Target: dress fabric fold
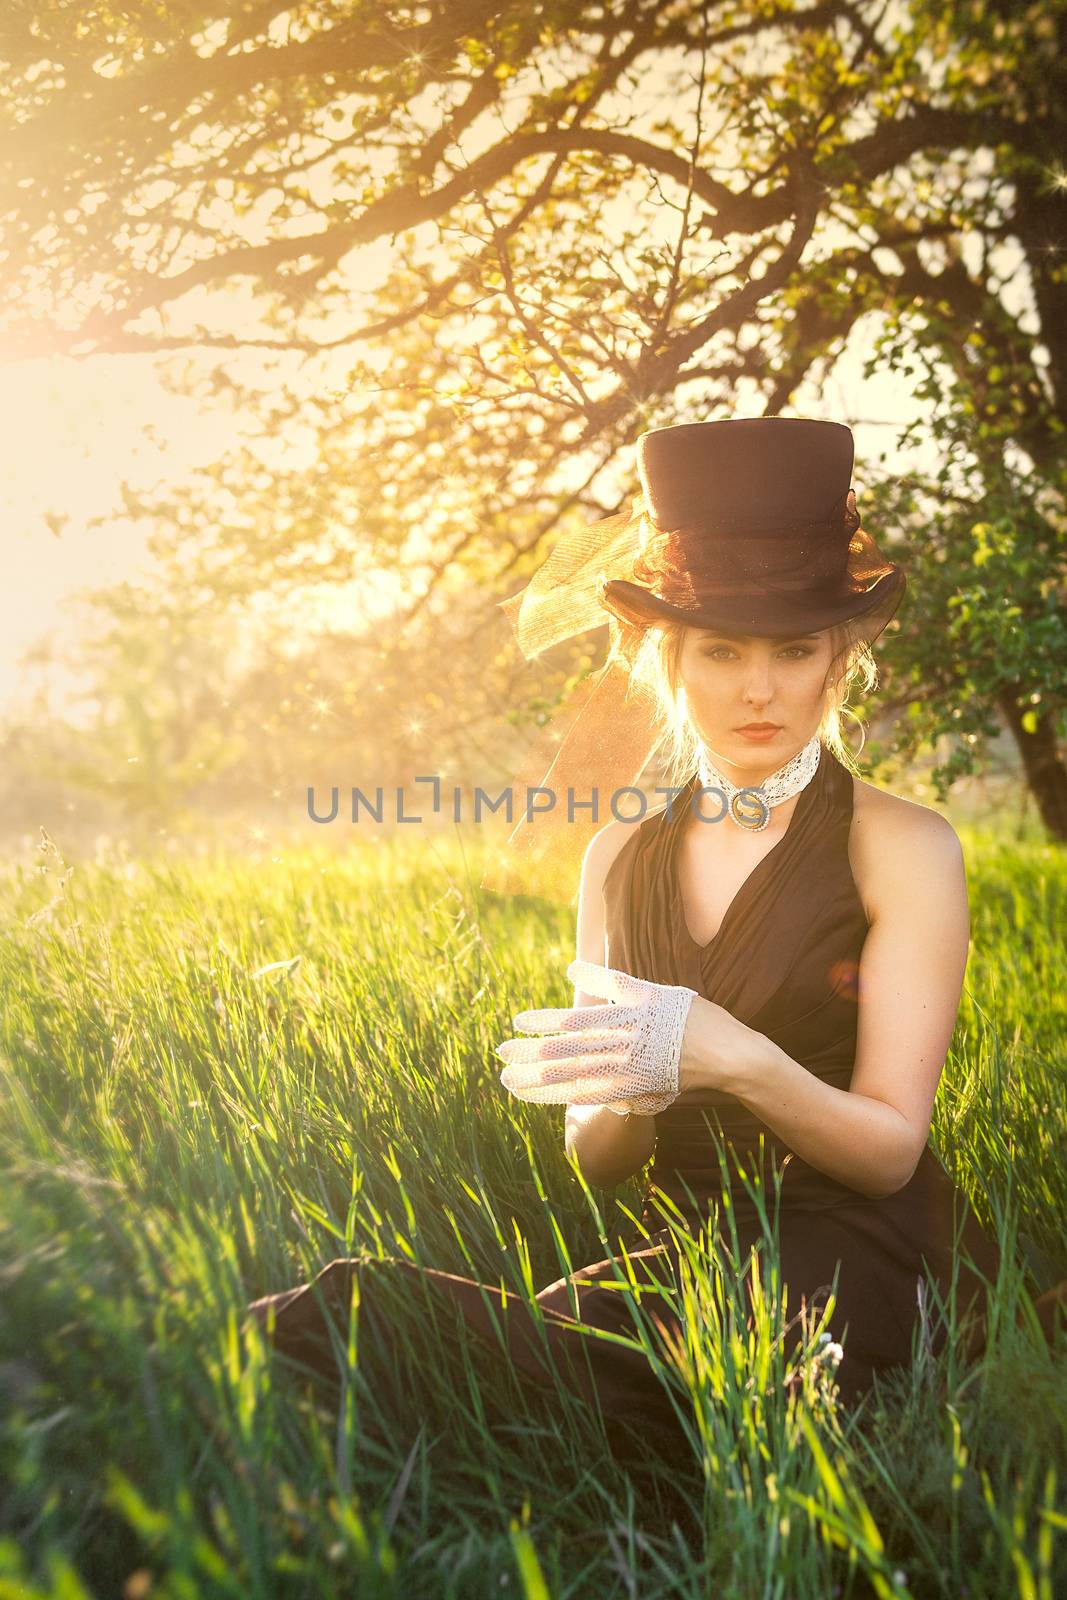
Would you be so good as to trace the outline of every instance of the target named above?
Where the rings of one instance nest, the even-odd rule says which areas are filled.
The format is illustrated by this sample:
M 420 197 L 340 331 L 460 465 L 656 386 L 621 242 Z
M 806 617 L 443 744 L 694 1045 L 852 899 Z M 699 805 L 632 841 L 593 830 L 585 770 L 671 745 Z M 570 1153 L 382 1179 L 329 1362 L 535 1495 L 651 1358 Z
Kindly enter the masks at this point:
M 836 1375 L 845 1404 L 863 1395 L 874 1375 L 910 1361 L 927 1265 L 946 1300 L 955 1276 L 957 1304 L 982 1299 L 982 1276 L 996 1279 L 997 1247 L 928 1144 L 909 1183 L 887 1198 L 870 1198 L 809 1166 L 737 1099 L 722 1092 L 686 1091 L 656 1118 L 657 1141 L 640 1215 L 645 1231 L 625 1247 L 645 1293 L 641 1300 L 670 1336 L 679 1321 L 668 1298 L 657 1303 L 656 1286 L 676 1281 L 678 1252 L 658 1203 L 663 1196 L 692 1229 L 706 1224 L 713 1205 L 740 1264 L 764 1235 L 748 1184 L 757 1168 L 775 1222 L 790 1319 L 803 1302 L 817 1310 L 837 1277 L 830 1332 L 845 1351 Z M 669 806 L 634 823 L 605 880 L 607 965 L 658 983 L 687 985 L 771 1038 L 812 1073 L 842 1091 L 849 1087 L 856 1049 L 859 962 L 869 927 L 848 860 L 854 779 L 825 745 L 815 775 L 801 792 L 785 833 L 750 873 L 729 906 L 715 937 L 701 946 L 687 929 L 676 864 L 697 778 Z M 668 1449 L 678 1438 L 674 1410 L 641 1350 L 589 1337 L 575 1320 L 632 1337 L 635 1331 L 623 1260 L 608 1257 L 544 1287 L 536 1294 L 550 1356 L 573 1389 L 614 1419 L 657 1433 Z M 259 1319 L 274 1302 L 277 1344 L 325 1371 L 337 1370 L 321 1321 L 324 1309 L 344 1325 L 354 1272 L 361 1272 L 360 1315 L 384 1323 L 372 1287 L 383 1271 L 406 1273 L 501 1355 L 501 1338 L 523 1381 L 545 1384 L 542 1336 L 522 1298 L 469 1278 L 402 1263 L 340 1258 L 304 1288 L 255 1302 Z

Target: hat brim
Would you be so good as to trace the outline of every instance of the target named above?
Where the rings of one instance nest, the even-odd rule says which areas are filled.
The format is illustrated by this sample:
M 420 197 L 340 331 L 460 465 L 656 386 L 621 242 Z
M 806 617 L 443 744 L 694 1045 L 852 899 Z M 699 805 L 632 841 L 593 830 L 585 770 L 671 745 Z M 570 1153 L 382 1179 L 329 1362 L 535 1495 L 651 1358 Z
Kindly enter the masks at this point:
M 598 591 L 601 604 L 622 621 L 645 626 L 667 621 L 682 622 L 690 626 L 759 637 L 794 636 L 870 616 L 875 635 L 881 632 L 894 615 L 907 586 L 905 569 L 896 567 L 863 591 L 823 598 L 811 593 L 791 598 L 771 595 L 757 599 L 735 595 L 707 601 L 698 609 L 682 608 L 661 599 L 646 588 L 625 579 L 603 581 Z

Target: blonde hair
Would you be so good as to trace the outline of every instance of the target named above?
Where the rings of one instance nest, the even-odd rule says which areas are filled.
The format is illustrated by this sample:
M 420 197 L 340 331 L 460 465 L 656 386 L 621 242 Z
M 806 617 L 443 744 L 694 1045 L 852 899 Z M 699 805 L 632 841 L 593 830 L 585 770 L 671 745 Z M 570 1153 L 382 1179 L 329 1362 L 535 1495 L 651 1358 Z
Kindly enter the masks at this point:
M 631 691 L 651 695 L 656 707 L 656 719 L 662 727 L 660 747 L 664 753 L 664 780 L 671 788 L 682 785 L 697 772 L 702 745 L 686 708 L 680 671 L 682 649 L 689 624 L 666 620 L 651 626 L 623 626 L 620 652 L 629 664 Z M 843 718 L 850 715 L 861 729 L 860 751 L 866 739 L 863 724 L 847 703 L 855 686 L 866 696 L 877 684 L 877 665 L 866 637 L 858 633 L 855 621 L 829 626 L 832 660 L 827 673 L 823 707 L 817 731 L 819 739 L 851 773 L 859 775 L 856 759 L 844 736 Z

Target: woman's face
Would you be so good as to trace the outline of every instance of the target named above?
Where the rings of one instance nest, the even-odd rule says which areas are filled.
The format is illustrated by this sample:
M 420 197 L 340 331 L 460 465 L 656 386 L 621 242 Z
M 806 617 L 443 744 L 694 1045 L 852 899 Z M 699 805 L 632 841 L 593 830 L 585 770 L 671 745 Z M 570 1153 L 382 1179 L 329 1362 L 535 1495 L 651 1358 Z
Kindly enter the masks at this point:
M 827 679 L 832 660 L 831 630 L 774 638 L 760 638 L 686 627 L 678 666 L 690 720 L 715 762 L 722 768 L 772 773 L 806 745 L 817 731 L 823 713 Z M 744 732 L 752 724 L 772 724 L 770 730 Z

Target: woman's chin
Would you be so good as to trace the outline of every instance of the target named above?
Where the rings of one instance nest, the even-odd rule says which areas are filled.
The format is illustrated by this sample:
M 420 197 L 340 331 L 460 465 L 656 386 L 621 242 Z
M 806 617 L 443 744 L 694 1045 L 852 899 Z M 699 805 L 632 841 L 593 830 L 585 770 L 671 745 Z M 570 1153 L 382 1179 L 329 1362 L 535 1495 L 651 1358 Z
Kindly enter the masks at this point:
M 716 742 L 708 741 L 707 748 L 712 762 L 737 786 L 756 785 L 796 756 L 807 741 L 798 744 L 795 735 L 784 727 L 771 734 L 761 737 L 746 735 L 734 729 L 724 730 Z
M 761 737 L 749 736 L 732 729 L 725 730 L 717 743 L 707 745 L 713 761 L 724 769 L 733 767 L 747 770 L 765 768 L 769 761 L 780 766 L 792 752 L 791 741 L 784 731 Z

